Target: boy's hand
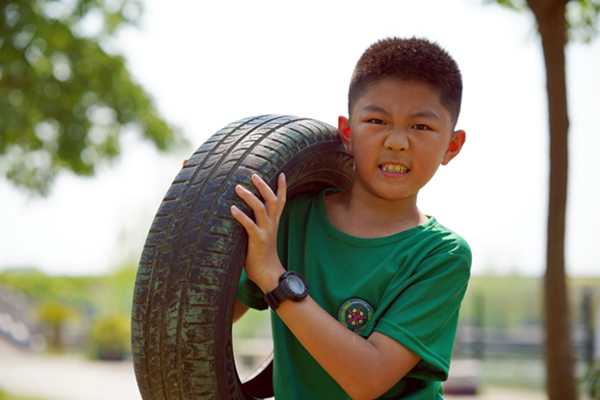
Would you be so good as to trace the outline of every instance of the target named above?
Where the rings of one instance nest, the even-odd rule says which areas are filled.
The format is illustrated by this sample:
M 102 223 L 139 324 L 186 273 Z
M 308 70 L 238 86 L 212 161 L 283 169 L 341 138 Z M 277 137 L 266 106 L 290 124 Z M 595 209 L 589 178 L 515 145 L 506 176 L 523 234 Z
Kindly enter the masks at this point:
M 277 195 L 256 173 L 252 177 L 252 181 L 264 199 L 264 203 L 252 193 L 240 185 L 236 186 L 236 192 L 250 207 L 254 211 L 255 221 L 235 206 L 231 206 L 231 212 L 235 219 L 243 225 L 249 235 L 248 246 L 245 264 L 245 269 L 249 279 L 258 285 L 264 293 L 272 290 L 277 287 L 279 278 L 285 271 L 279 259 L 277 252 L 277 233 L 279 222 L 286 200 L 286 182 L 283 172 L 278 178 Z

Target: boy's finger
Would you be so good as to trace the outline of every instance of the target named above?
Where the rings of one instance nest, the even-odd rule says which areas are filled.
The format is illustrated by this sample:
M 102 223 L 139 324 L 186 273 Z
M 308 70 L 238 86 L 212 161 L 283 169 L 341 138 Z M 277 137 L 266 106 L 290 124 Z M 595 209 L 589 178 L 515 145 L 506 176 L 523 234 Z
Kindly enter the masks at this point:
M 286 179 L 284 173 L 280 173 L 278 180 L 277 194 L 278 202 L 277 213 L 277 217 L 279 217 L 283 211 L 286 202 L 287 186 Z
M 242 186 L 238 184 L 235 188 L 236 192 L 246 203 L 249 207 L 253 210 L 257 224 L 261 225 L 268 222 L 268 217 L 266 208 L 264 203 L 251 192 Z
M 277 217 L 278 208 L 279 208 L 278 204 L 279 198 L 273 191 L 267 183 L 261 178 L 255 174 L 251 177 L 253 182 L 259 191 L 261 195 L 265 201 L 265 205 L 268 217 L 273 219 Z
M 235 206 L 231 206 L 231 211 L 232 215 L 246 230 L 249 234 L 256 229 L 256 225 L 252 219 L 242 211 Z
M 259 191 L 265 202 L 273 202 L 277 201 L 277 197 L 273 191 L 268 185 L 261 177 L 256 174 L 252 175 L 252 181 Z
M 286 178 L 284 173 L 281 173 L 278 178 L 277 196 L 279 200 L 285 200 L 287 188 Z

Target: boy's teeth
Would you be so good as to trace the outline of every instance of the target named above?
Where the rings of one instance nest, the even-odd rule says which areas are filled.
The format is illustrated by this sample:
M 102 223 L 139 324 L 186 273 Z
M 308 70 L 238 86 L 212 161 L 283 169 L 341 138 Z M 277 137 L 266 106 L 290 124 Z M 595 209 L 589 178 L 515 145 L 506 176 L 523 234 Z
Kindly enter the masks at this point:
M 404 173 L 408 172 L 408 168 L 398 165 L 387 164 L 383 164 L 381 167 L 382 170 L 386 172 L 399 173 Z

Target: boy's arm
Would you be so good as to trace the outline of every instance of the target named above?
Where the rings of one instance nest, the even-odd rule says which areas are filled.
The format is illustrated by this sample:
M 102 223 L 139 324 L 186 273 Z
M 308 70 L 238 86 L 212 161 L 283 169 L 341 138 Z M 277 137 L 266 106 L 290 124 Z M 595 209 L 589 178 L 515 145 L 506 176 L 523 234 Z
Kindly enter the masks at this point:
M 372 399 L 378 397 L 388 391 L 420 361 L 419 357 L 395 340 L 378 332 L 373 332 L 366 340 L 343 326 L 318 305 L 309 295 L 301 302 L 284 301 L 277 310 L 279 316 L 296 337 L 321 366 L 328 372 L 352 399 Z
M 396 341 L 385 335 L 375 331 L 366 340 L 343 326 L 318 305 L 309 295 L 300 302 L 284 301 L 277 310 L 279 316 L 300 342 L 317 361 L 353 399 L 372 399 L 386 392 L 403 377 L 419 362 L 420 358 Z M 265 182 L 255 175 L 252 179 L 265 201 L 264 203 L 246 189 L 237 186 L 237 193 L 254 211 L 256 223 L 236 207 L 232 207 L 232 214 L 247 230 L 249 238 L 245 269 L 249 279 L 256 283 L 264 293 L 270 292 L 278 286 L 280 277 L 285 271 L 277 255 L 276 241 L 279 219 L 285 203 L 285 178 L 280 175 L 276 196 Z

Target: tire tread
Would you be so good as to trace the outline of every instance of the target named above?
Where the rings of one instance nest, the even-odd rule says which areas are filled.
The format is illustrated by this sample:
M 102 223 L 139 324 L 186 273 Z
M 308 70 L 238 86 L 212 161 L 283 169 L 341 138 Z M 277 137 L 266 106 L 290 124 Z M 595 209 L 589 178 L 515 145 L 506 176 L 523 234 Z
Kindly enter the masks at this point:
M 234 186 L 240 184 L 257 193 L 250 183 L 250 176 L 255 173 L 272 184 L 279 171 L 294 163 L 301 165 L 300 155 L 315 164 L 314 171 L 331 175 L 320 184 L 343 187 L 349 183 L 348 165 L 352 162 L 349 156 L 344 157 L 334 129 L 320 122 L 299 117 L 266 115 L 233 122 L 208 139 L 189 159 L 175 178 L 158 210 L 147 237 L 139 264 L 132 307 L 132 349 L 137 382 L 144 400 L 225 399 L 252 399 L 231 378 L 232 374 L 237 377 L 231 356 L 230 319 L 232 310 L 222 310 L 223 304 L 230 304 L 235 297 L 235 276 L 240 276 L 241 264 L 231 267 L 233 256 L 239 262 L 245 253 L 245 231 L 230 214 L 229 205 L 235 204 L 244 211 L 251 214 L 247 205 L 235 195 Z M 305 171 L 297 172 L 299 185 L 313 185 Z M 321 153 L 329 155 L 330 161 L 318 161 Z M 191 357 L 187 350 L 194 354 L 208 354 L 201 357 Z M 324 169 L 319 163 L 332 164 Z

